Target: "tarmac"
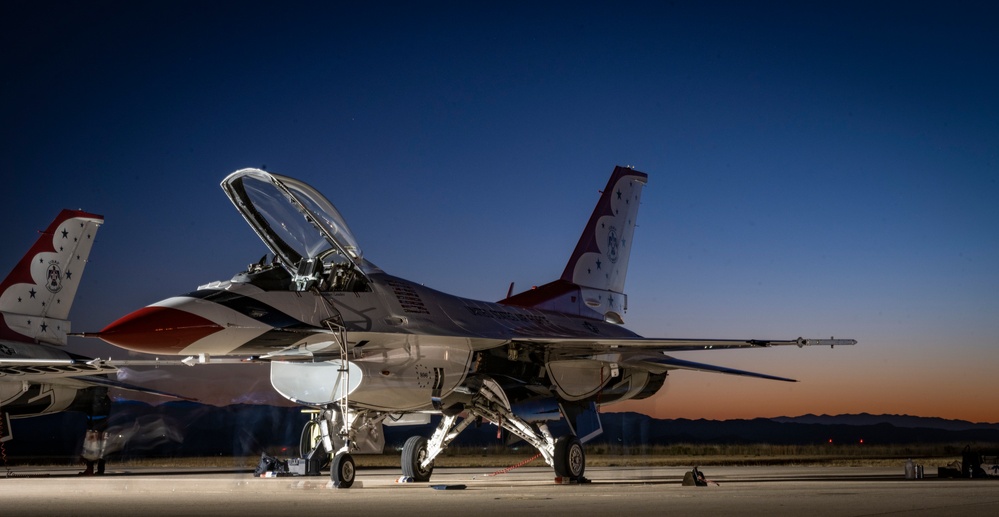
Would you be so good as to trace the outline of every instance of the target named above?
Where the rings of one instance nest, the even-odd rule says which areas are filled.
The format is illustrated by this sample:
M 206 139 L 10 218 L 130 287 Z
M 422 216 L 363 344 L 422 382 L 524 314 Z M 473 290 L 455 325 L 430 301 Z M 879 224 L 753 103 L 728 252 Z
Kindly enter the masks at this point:
M 704 515 L 805 515 L 809 517 L 891 515 L 937 516 L 942 515 L 999 516 L 999 479 L 905 479 L 903 465 L 893 468 L 845 467 L 706 467 L 699 469 L 715 484 L 704 487 L 681 486 L 686 467 L 603 467 L 586 469 L 587 484 L 556 484 L 551 468 L 526 467 L 492 477 L 488 468 L 436 468 L 430 483 L 398 483 L 399 469 L 359 469 L 352 489 L 332 489 L 328 476 L 255 478 L 250 471 L 152 468 L 116 469 L 110 465 L 105 476 L 79 476 L 76 469 L 17 467 L 13 477 L 0 477 L 0 505 L 3 515 L 145 516 L 172 515 L 250 516 L 387 515 L 406 517 L 468 515 L 478 516 L 497 515 L 623 516 L 657 514 Z

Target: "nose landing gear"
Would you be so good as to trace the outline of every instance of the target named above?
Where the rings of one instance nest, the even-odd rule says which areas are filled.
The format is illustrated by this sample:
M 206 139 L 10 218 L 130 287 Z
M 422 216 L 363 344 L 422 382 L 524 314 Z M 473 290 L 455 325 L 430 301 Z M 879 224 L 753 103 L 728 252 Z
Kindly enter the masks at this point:
M 335 455 L 331 464 L 331 480 L 335 488 L 349 488 L 353 485 L 355 477 L 355 465 L 352 456 L 347 452 L 340 452 Z

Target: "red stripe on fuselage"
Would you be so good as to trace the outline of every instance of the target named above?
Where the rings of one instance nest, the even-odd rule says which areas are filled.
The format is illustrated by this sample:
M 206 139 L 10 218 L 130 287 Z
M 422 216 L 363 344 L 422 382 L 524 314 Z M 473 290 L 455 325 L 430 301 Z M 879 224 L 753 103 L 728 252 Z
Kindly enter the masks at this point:
M 148 306 L 120 318 L 103 329 L 98 335 L 102 340 L 119 347 L 145 353 L 178 353 L 195 342 L 224 328 L 219 325 L 200 316 L 184 311 L 166 307 Z

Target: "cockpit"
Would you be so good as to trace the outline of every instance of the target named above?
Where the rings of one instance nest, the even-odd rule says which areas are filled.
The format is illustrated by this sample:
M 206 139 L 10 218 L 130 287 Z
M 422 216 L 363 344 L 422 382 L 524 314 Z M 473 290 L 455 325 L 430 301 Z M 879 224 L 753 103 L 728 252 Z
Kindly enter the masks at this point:
M 360 292 L 370 290 L 367 276 L 362 269 L 364 262 L 360 248 L 339 212 L 325 197 L 309 185 L 294 179 L 256 169 L 242 169 L 226 177 L 220 185 L 244 218 L 275 256 L 269 264 L 265 258 L 247 268 L 245 280 L 266 290 L 280 289 Z

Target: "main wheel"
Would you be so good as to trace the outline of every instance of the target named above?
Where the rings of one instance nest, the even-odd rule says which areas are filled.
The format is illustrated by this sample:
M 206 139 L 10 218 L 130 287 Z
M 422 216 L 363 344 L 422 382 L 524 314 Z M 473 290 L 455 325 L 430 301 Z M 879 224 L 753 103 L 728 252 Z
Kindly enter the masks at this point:
M 322 435 L 319 421 L 311 420 L 304 425 L 301 435 L 299 449 L 299 456 L 302 458 L 307 458 L 310 452 L 319 447 L 317 452 L 319 461 L 317 466 L 321 471 L 329 464 L 330 456 L 322 447 Z
M 350 454 L 346 452 L 340 452 L 334 457 L 331 466 L 331 477 L 334 487 L 339 488 L 350 488 L 354 482 L 355 474 L 355 464 Z
M 422 462 L 427 458 L 427 439 L 421 436 L 413 436 L 406 441 L 403 448 L 401 460 L 401 465 L 404 476 L 412 477 L 414 481 L 423 482 L 429 481 L 434 467 L 433 462 L 425 468 L 421 467 Z
M 558 439 L 555 444 L 554 457 L 554 468 L 557 476 L 577 480 L 581 479 L 585 470 L 585 453 L 582 444 L 575 436 L 568 435 Z

